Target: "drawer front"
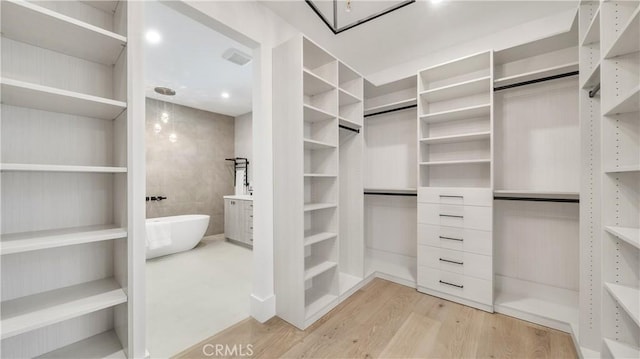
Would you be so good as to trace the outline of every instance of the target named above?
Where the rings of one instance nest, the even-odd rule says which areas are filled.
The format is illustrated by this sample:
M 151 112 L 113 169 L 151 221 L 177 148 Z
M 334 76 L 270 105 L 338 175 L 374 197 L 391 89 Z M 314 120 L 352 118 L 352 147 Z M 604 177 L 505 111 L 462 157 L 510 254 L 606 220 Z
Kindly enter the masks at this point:
M 492 257 L 483 255 L 423 245 L 418 245 L 418 265 L 432 268 L 482 279 L 491 280 L 492 276 Z
M 492 247 L 492 232 L 486 231 L 426 224 L 418 224 L 418 244 L 448 249 L 463 251 L 491 256 L 493 254 Z
M 488 305 L 493 305 L 493 290 L 492 281 L 466 276 L 459 274 L 438 270 L 423 266 L 418 266 L 418 286 L 424 287 L 429 289 L 438 291 Z
M 418 202 L 421 203 L 446 204 L 476 206 L 491 206 L 493 202 L 493 193 L 491 189 L 469 188 L 440 188 L 422 187 L 418 189 Z
M 466 206 L 450 205 L 423 203 L 418 203 L 417 209 L 418 215 L 418 223 L 452 227 L 464 228 L 489 231 L 492 231 L 492 207 Z

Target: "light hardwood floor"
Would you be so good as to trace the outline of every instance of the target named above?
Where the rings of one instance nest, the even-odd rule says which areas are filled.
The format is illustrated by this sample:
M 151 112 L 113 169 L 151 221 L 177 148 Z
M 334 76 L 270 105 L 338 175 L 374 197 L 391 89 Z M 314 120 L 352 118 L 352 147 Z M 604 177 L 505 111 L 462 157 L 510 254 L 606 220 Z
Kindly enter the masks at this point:
M 468 358 L 577 358 L 571 337 L 565 333 L 499 314 L 492 314 L 420 293 L 411 288 L 380 279 L 375 279 L 305 331 L 301 331 L 276 317 L 263 324 L 251 319 L 247 319 L 204 341 L 178 354 L 175 358 L 209 358 L 221 356 L 208 356 L 203 353 L 203 347 L 209 344 L 205 351 L 211 354 L 215 344 L 244 346 L 244 353 L 249 352 L 246 345 L 251 344 L 252 357 L 259 358 Z

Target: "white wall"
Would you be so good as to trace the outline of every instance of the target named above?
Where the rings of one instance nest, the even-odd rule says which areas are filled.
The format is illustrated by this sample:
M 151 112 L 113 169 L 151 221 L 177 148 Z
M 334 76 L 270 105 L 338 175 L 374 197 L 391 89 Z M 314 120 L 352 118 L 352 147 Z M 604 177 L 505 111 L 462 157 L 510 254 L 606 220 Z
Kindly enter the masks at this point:
M 253 125 L 252 123 L 253 119 L 252 113 L 251 112 L 235 117 L 234 142 L 235 140 L 235 157 L 243 157 L 249 159 L 249 174 L 248 179 L 250 184 L 253 185 L 253 169 L 255 165 L 253 161 L 253 135 L 252 131 Z

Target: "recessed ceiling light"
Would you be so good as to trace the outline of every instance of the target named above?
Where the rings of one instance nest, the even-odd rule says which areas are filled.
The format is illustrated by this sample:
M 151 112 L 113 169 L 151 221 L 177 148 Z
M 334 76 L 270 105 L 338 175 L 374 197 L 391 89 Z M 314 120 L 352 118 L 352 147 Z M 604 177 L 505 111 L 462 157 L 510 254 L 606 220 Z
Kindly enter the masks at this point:
M 154 30 L 148 30 L 145 35 L 145 37 L 148 43 L 153 44 L 157 44 L 161 42 L 162 41 L 162 37 L 158 31 Z
M 222 92 L 221 95 L 222 98 L 227 99 L 231 96 L 230 95 L 228 92 Z

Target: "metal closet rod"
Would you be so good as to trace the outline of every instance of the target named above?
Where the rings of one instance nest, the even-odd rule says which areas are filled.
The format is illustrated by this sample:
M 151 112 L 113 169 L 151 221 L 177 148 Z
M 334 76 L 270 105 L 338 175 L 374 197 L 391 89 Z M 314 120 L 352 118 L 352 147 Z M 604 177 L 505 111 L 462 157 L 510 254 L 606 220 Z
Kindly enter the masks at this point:
M 600 90 L 601 89 L 601 85 L 599 82 L 593 89 L 589 91 L 588 96 L 589 94 L 589 98 L 591 98 L 595 97 Z
M 494 200 L 518 201 L 524 201 L 543 202 L 547 202 L 568 203 L 579 203 L 579 199 L 556 198 L 547 198 L 525 197 L 502 197 L 494 196 Z
M 417 106 L 417 104 L 413 105 L 410 105 L 393 109 L 377 112 L 369 114 L 365 114 L 364 117 L 368 117 L 380 115 L 393 112 L 400 111 L 412 108 L 416 108 Z
M 494 87 L 494 91 L 499 91 L 532 84 L 558 79 L 566 77 L 574 76 L 579 75 L 579 70 L 570 72 L 541 78 L 512 84 L 498 87 Z
M 339 125 L 339 128 L 343 129 L 357 133 L 360 133 L 360 130 L 358 129 L 351 128 L 343 125 Z
M 417 198 L 417 193 L 403 193 L 383 192 L 369 192 L 365 191 L 364 194 L 367 195 L 374 195 L 393 196 L 416 196 Z

